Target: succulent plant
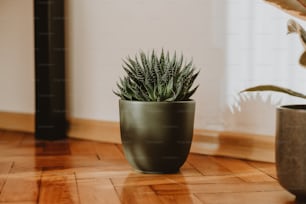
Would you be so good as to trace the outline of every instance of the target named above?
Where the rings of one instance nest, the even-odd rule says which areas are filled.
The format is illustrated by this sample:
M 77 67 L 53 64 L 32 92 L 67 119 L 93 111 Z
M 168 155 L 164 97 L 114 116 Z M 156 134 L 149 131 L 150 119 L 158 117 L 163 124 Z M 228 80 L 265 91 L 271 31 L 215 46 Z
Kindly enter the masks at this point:
M 118 91 L 112 91 L 123 100 L 146 101 L 183 101 L 188 100 L 194 94 L 198 87 L 198 85 L 193 88 L 192 86 L 199 73 L 194 66 L 192 61 L 185 63 L 183 55 L 177 57 L 175 52 L 171 58 L 168 50 L 165 54 L 163 49 L 158 57 L 154 50 L 151 53 L 147 54 L 142 51 L 133 59 L 128 56 L 124 61 L 123 68 L 126 75 L 117 83 Z

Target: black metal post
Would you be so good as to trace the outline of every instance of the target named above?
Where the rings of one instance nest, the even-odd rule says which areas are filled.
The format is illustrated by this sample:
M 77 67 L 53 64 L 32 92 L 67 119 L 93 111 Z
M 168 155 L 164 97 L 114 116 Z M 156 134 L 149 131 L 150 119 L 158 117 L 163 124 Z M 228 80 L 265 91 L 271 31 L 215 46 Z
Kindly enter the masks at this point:
M 35 106 L 36 110 L 35 129 L 35 135 L 37 139 L 46 139 L 51 140 L 58 139 L 62 139 L 66 137 L 66 117 L 65 94 L 65 55 L 64 32 L 64 0 L 34 0 L 35 30 Z

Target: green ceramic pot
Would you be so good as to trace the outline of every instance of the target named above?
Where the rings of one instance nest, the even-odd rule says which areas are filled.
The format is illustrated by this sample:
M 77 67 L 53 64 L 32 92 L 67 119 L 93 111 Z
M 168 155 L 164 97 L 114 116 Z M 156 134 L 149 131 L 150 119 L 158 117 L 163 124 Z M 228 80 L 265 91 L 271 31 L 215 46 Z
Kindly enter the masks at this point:
M 193 135 L 193 131 L 195 107 L 195 102 L 191 100 L 189 101 L 165 102 L 145 102 L 121 100 L 119 101 L 120 113 L 120 122 L 121 138 L 125 155 L 126 158 L 133 168 L 144 173 L 173 173 L 178 172 L 180 168 L 184 163 L 189 153 Z
M 278 179 L 280 184 L 287 190 L 296 196 L 297 201 L 306 201 L 306 105 L 290 105 L 288 106 L 282 106 L 277 109 L 276 144 L 276 166 Z

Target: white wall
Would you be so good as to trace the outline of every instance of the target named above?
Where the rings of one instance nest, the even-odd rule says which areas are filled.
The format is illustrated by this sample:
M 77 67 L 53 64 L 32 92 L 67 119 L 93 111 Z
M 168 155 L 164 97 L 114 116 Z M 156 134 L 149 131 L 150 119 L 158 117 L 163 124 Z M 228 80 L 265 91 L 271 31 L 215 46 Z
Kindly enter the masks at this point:
M 287 38 L 286 33 L 286 22 L 289 16 L 259 0 L 250 1 L 238 0 L 159 0 L 152 1 L 135 0 L 66 0 L 67 23 L 66 36 L 68 50 L 67 57 L 69 113 L 71 117 L 113 121 L 118 121 L 118 99 L 111 91 L 116 88 L 116 82 L 122 73 L 121 65 L 122 59 L 128 55 L 133 55 L 141 49 L 147 51 L 163 48 L 167 50 L 181 52 L 189 59 L 193 58 L 194 64 L 202 71 L 197 81 L 201 86 L 193 97 L 197 102 L 196 119 L 195 124 L 196 128 L 207 129 L 228 130 L 266 134 L 273 134 L 274 128 L 274 117 L 275 103 L 258 96 L 238 101 L 239 107 L 229 107 L 238 96 L 238 92 L 242 89 L 263 82 L 280 83 L 291 86 L 292 76 L 300 76 L 300 73 L 286 74 L 288 67 L 298 67 L 297 63 L 299 43 L 295 37 Z M 33 26 L 32 17 L 33 9 L 32 0 L 0 0 L 0 111 L 34 112 L 34 71 Z M 283 36 L 274 41 L 274 36 Z M 277 75 L 280 66 L 282 71 Z
M 0 97 L 0 111 L 32 113 L 34 112 L 34 46 L 33 48 L 34 40 L 33 13 L 33 5 L 32 0 L 0 0 Z
M 223 116 L 225 129 L 229 130 L 273 135 L 275 131 L 275 108 L 281 104 L 302 103 L 306 101 L 282 94 L 271 93 L 251 94 L 242 94 L 239 99 L 237 93 L 245 88 L 262 84 L 272 84 L 293 89 L 302 92 L 305 90 L 306 80 L 306 75 L 305 70 L 298 63 L 300 56 L 303 51 L 303 47 L 300 42 L 298 35 L 294 34 L 287 35 L 287 21 L 292 17 L 276 8 L 264 3 L 260 0 L 245 1 L 243 0 L 237 0 L 233 1 L 227 1 L 226 39 L 226 65 L 225 70 L 226 84 L 223 88 L 226 99 L 225 104 L 237 105 L 232 107 L 232 112 L 225 108 Z M 298 21 L 304 26 L 306 25 L 304 21 Z
M 71 116 L 76 117 L 103 120 L 118 121 L 118 99 L 112 92 L 121 73 L 121 59 L 129 55 L 133 55 L 140 50 L 149 51 L 153 48 L 160 50 L 162 48 L 172 51 L 183 52 L 188 59 L 193 59 L 195 64 L 201 71 L 198 81 L 200 87 L 195 97 L 198 103 L 197 108 L 196 127 L 215 126 L 216 118 L 220 117 L 219 111 L 222 99 L 220 93 L 222 86 L 222 76 L 225 60 L 224 40 L 222 34 L 225 27 L 224 5 L 222 1 L 210 0 L 161 0 L 155 1 L 133 0 L 114 0 L 110 1 L 92 0 L 69 0 L 68 5 L 69 25 L 68 29 L 69 57 L 69 62 L 71 81 Z

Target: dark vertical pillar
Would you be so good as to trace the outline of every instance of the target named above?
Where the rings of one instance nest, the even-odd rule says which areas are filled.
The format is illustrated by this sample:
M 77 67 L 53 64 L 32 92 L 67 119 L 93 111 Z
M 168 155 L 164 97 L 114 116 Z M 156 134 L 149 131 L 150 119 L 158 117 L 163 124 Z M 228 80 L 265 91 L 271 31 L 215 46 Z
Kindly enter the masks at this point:
M 64 33 L 64 0 L 34 0 L 35 30 L 35 96 L 36 98 L 35 103 L 36 108 L 35 135 L 37 139 L 62 139 L 66 137 L 66 123 L 65 90 L 65 56 Z

